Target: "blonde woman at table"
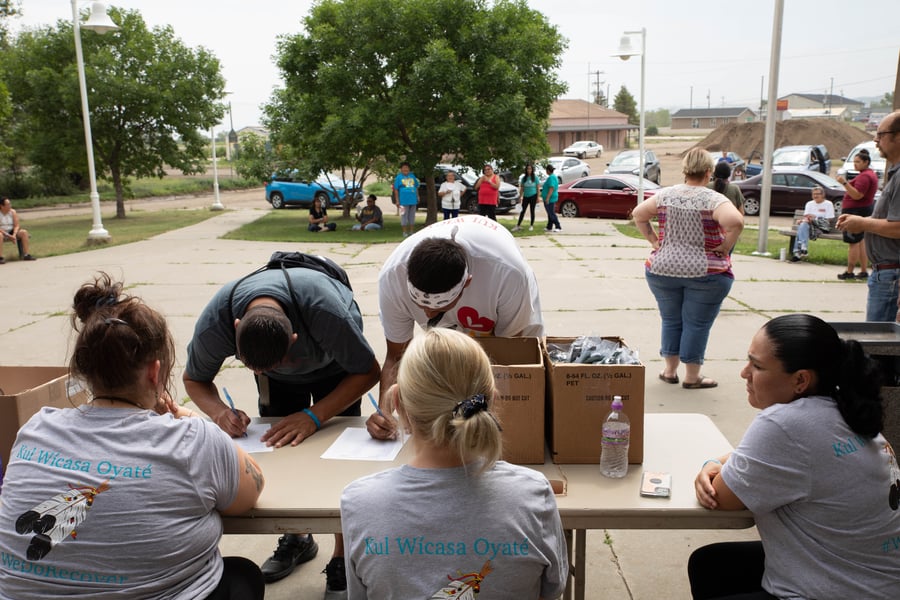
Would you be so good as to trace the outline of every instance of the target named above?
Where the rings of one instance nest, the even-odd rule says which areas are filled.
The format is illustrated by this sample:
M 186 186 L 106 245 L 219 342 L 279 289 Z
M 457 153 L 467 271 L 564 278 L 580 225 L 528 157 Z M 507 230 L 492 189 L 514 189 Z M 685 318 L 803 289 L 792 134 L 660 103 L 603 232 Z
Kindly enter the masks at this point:
M 703 148 L 694 148 L 685 155 L 682 165 L 685 183 L 660 190 L 637 206 L 633 212 L 635 226 L 650 243 L 653 249 L 645 265 L 645 275 L 648 285 L 657 302 L 662 323 L 660 352 L 665 364 L 658 378 L 669 384 L 679 384 L 677 370 L 680 362 L 685 364 L 685 376 L 681 386 L 687 389 L 701 389 L 717 387 L 717 382 L 701 374 L 710 330 L 734 282 L 730 254 L 743 228 L 743 216 L 725 196 L 706 187 L 713 167 L 712 156 Z M 658 231 L 650 224 L 653 218 L 658 219 Z
M 556 598 L 563 592 L 568 571 L 565 543 L 554 495 L 546 478 L 536 471 L 500 461 L 501 429 L 490 408 L 496 392 L 489 359 L 474 339 L 450 329 L 432 329 L 412 341 L 403 358 L 392 394 L 401 425 L 411 431 L 414 454 L 408 465 L 356 480 L 345 488 L 341 502 L 349 599 L 474 598 L 481 600 Z
M 883 420 L 878 367 L 854 340 L 842 341 L 830 325 L 811 315 L 795 314 L 773 318 L 753 337 L 741 376 L 746 380 L 749 404 L 761 410 L 732 454 L 706 461 L 694 483 L 699 502 L 708 509 L 731 510 L 748 509 L 753 513 L 761 541 L 716 544 L 698 549 L 690 558 L 688 569 L 694 599 L 721 598 L 764 599 L 777 598 L 894 598 L 900 581 L 900 488 L 900 471 L 889 443 L 880 433 Z
M 175 353 L 172 337 L 162 316 L 135 297 L 123 294 L 123 285 L 102 274 L 75 293 L 73 323 L 80 320 L 69 371 L 87 384 L 93 399 L 83 406 L 64 409 L 44 408 L 22 427 L 15 441 L 4 481 L 0 509 L 0 599 L 45 598 L 258 600 L 265 596 L 261 570 L 246 558 L 220 556 L 218 545 L 222 535 L 221 516 L 245 513 L 255 504 L 264 482 L 256 462 L 240 448 L 218 426 L 171 402 L 169 394 Z

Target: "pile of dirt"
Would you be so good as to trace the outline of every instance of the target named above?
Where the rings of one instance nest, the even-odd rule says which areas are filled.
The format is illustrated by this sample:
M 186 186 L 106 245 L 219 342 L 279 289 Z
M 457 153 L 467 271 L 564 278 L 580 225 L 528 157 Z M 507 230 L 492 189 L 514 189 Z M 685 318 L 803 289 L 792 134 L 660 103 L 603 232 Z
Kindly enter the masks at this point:
M 775 148 L 791 145 L 824 144 L 832 159 L 839 159 L 847 155 L 853 147 L 862 142 L 872 140 L 872 135 L 844 122 L 827 120 L 794 119 L 775 123 Z M 721 150 L 732 151 L 747 159 L 755 153 L 755 161 L 763 154 L 765 122 L 731 123 L 719 127 L 695 145 L 712 151 Z

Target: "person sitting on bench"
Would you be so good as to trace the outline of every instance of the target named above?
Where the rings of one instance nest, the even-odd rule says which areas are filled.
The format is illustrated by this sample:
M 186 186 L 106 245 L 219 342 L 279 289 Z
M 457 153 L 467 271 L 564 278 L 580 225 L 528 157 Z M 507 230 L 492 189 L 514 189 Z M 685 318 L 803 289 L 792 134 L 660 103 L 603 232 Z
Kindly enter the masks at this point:
M 817 239 L 819 234 L 831 231 L 835 216 L 834 205 L 830 200 L 826 200 L 824 190 L 821 186 L 812 187 L 812 199 L 806 203 L 803 216 L 798 223 L 795 247 L 791 262 L 798 262 L 808 254 L 808 241 Z

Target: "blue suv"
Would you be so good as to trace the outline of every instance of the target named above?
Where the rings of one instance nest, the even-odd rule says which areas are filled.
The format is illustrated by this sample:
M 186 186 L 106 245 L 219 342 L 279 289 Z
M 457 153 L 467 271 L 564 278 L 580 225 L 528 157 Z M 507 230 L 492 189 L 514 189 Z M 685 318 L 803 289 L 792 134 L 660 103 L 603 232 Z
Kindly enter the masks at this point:
M 327 200 L 329 206 L 339 206 L 344 198 L 349 194 L 351 199 L 351 207 L 356 205 L 363 197 L 363 192 L 360 186 L 351 181 L 344 180 L 322 173 L 315 181 L 309 182 L 304 180 L 294 171 L 275 173 L 265 187 L 266 199 L 274 208 L 279 209 L 289 206 L 311 207 L 314 200 Z

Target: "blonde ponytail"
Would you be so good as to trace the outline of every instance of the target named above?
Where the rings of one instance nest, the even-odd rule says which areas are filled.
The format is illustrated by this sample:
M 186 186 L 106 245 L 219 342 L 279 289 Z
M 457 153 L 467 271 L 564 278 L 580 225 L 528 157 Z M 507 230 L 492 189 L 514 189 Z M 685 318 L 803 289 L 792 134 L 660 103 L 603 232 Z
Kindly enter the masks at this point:
M 495 392 L 493 375 L 488 357 L 479 344 L 464 334 L 448 329 L 432 329 L 412 341 L 404 354 L 398 373 L 398 383 L 402 407 L 416 436 L 438 446 L 453 448 L 465 463 L 482 460 L 479 472 L 489 470 L 500 457 L 502 447 L 500 426 L 490 409 Z

